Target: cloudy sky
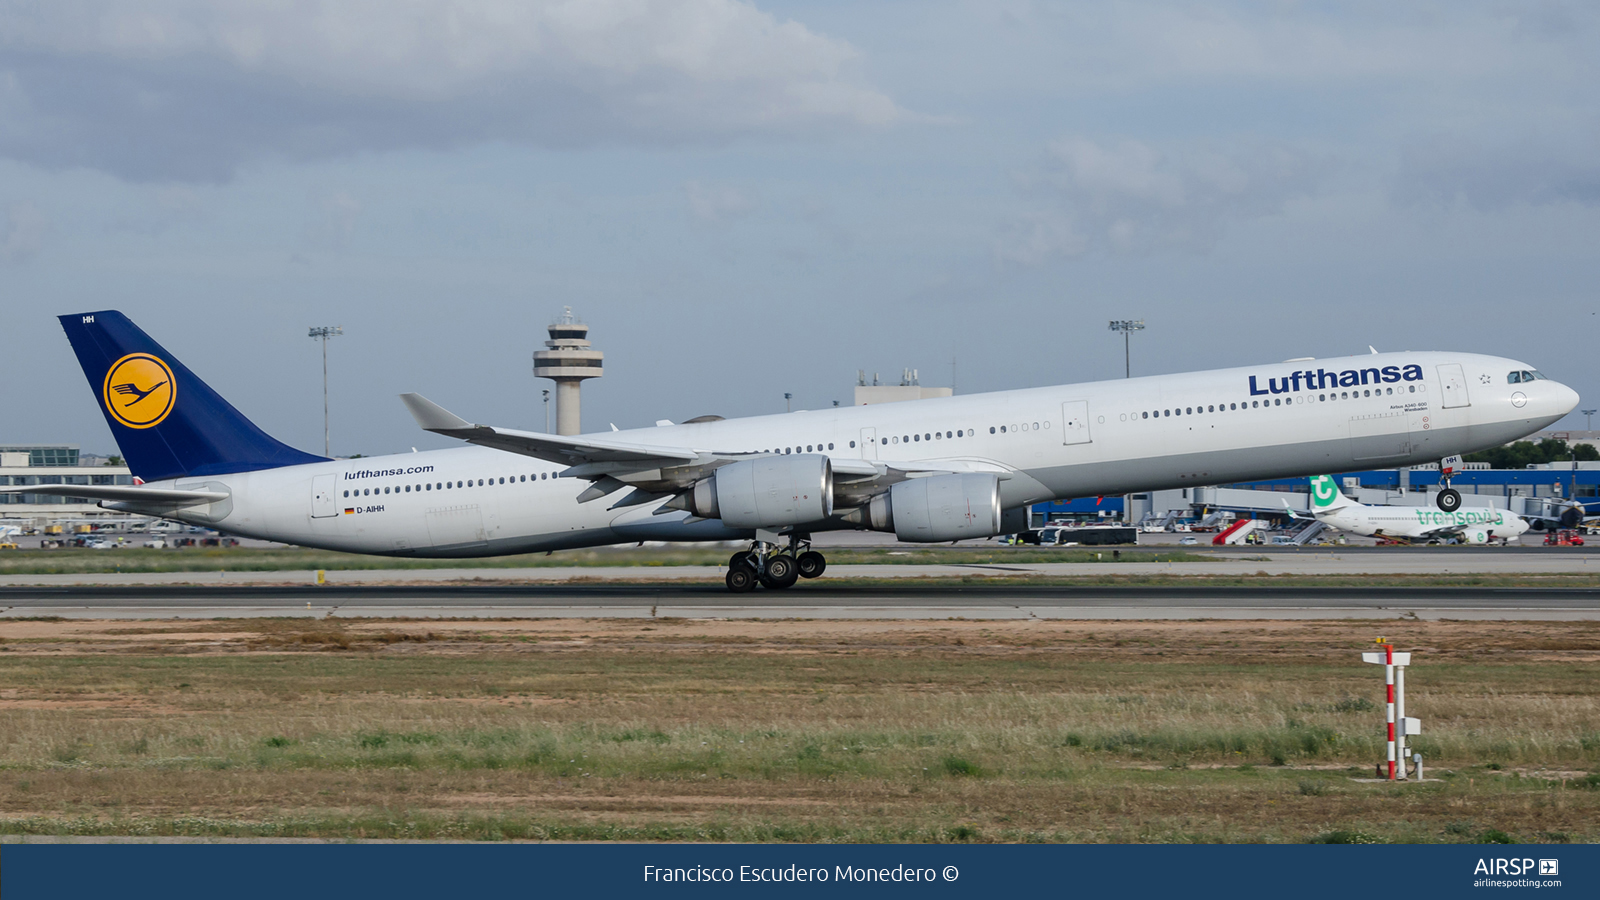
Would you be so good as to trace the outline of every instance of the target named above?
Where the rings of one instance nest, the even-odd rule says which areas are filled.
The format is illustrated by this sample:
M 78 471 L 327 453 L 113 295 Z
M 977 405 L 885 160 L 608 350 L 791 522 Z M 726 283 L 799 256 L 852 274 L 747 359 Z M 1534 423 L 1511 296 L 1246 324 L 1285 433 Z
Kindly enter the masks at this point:
M 1585 353 L 1600 324 L 1600 7 L 1588 2 L 1293 3 L 771 2 L 616 0 L 273 0 L 266 2 L 0 0 L 0 330 L 5 347 L 0 443 L 67 442 L 110 453 L 114 445 L 53 316 L 120 308 L 269 432 L 304 449 L 321 450 L 320 358 L 307 326 L 342 324 L 331 350 L 335 454 L 449 445 L 417 430 L 395 395 L 416 390 L 473 421 L 540 428 L 544 422 L 529 357 L 565 304 L 591 325 L 608 374 L 584 387 L 587 430 L 707 414 L 742 415 L 848 402 L 858 368 L 896 378 L 904 366 L 962 393 L 1120 376 L 1123 350 L 1107 319 L 1144 317 L 1150 327 L 1133 340 L 1136 375 L 1379 350 L 1456 349 L 1520 357 L 1600 402 L 1600 375 Z

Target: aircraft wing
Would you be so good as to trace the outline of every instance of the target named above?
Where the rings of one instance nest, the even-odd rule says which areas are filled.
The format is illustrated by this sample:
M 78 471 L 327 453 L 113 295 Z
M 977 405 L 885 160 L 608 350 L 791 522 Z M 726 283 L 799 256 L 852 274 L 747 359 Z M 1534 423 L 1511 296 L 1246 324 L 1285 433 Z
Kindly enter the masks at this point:
M 596 482 L 578 497 L 580 502 L 588 502 L 630 485 L 637 490 L 618 506 L 647 502 L 684 490 L 722 465 L 769 454 L 691 449 L 593 438 L 551 435 L 470 423 L 414 392 L 400 396 L 419 425 L 427 431 L 568 466 L 563 475 Z M 1011 477 L 1011 470 L 983 460 L 952 459 L 890 464 L 862 459 L 834 458 L 830 462 L 837 490 L 857 499 L 881 491 L 893 483 L 926 474 L 957 472 L 991 472 L 1003 479 Z
M 219 492 L 186 490 L 156 489 L 137 486 L 87 485 L 48 485 L 16 486 L 0 488 L 0 493 L 18 493 L 78 497 L 101 501 L 138 503 L 166 507 L 181 507 L 203 505 L 228 499 L 230 494 Z
M 461 439 L 468 442 L 570 466 L 597 464 L 607 472 L 626 471 L 633 467 L 645 469 L 685 465 L 701 461 L 703 454 L 688 449 L 534 433 L 469 423 L 416 393 L 405 393 L 401 398 L 423 430 Z
M 423 430 L 574 467 L 568 474 L 579 478 L 596 478 L 603 474 L 725 463 L 764 454 L 714 452 L 600 439 L 542 434 L 469 423 L 416 393 L 400 395 Z M 865 460 L 833 459 L 830 464 L 836 475 L 875 477 L 883 475 L 888 467 Z
M 1311 521 L 1319 521 L 1313 516 L 1308 516 L 1300 513 L 1293 508 L 1287 499 L 1282 499 L 1282 502 L 1288 515 L 1293 519 L 1303 519 Z

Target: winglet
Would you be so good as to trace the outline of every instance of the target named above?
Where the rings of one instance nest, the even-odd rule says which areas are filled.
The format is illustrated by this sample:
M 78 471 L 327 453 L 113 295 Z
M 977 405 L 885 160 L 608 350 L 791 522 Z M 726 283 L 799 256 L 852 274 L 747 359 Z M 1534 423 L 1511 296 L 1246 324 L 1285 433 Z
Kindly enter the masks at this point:
M 446 433 L 464 430 L 472 430 L 475 426 L 417 393 L 410 392 L 399 395 L 420 427 L 431 432 Z

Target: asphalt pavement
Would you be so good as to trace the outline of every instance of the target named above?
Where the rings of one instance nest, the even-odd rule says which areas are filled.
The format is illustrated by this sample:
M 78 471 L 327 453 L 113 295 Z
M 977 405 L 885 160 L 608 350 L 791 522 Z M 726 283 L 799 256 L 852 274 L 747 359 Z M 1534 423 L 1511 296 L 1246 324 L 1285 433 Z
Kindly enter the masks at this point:
M 324 585 L 185 585 L 0 587 L 0 619 L 40 616 L 79 618 L 195 618 L 273 616 L 552 617 L 883 618 L 1268 619 L 1359 618 L 1600 620 L 1600 589 L 1578 588 L 1333 587 L 1061 586 L 1015 584 L 841 586 L 817 580 L 785 590 L 732 594 L 720 585 L 671 583 Z

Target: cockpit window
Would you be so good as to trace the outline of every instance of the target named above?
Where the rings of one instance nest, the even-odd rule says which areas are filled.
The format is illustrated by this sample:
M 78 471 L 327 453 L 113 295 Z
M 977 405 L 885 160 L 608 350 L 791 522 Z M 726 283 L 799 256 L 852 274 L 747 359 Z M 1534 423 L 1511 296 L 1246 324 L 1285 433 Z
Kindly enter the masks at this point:
M 1548 380 L 1546 376 L 1536 371 L 1523 371 L 1524 381 L 1539 380 Z
M 1523 379 L 1523 373 L 1519 371 L 1513 371 L 1508 374 L 1508 383 L 1515 384 L 1521 383 Z
M 1536 371 L 1523 370 L 1521 371 L 1514 371 L 1508 374 L 1508 383 L 1516 384 L 1519 383 L 1528 383 L 1538 380 L 1548 380 L 1546 376 Z

